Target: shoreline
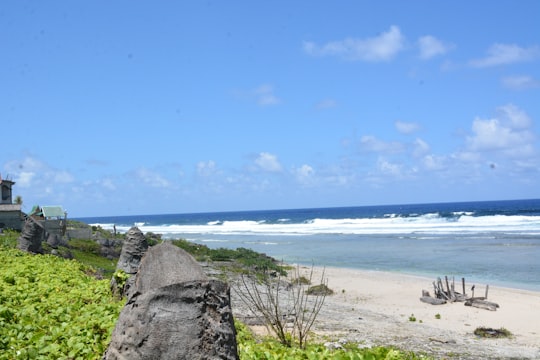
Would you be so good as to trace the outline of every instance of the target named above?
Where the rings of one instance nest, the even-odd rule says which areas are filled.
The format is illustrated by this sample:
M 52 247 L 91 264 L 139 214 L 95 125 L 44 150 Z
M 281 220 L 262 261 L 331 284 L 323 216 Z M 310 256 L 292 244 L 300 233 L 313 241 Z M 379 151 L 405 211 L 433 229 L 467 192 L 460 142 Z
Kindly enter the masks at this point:
M 421 276 L 373 270 L 363 270 L 347 268 L 313 266 L 312 284 L 318 284 L 323 275 L 334 295 L 327 296 L 312 330 L 321 339 L 335 343 L 354 342 L 364 346 L 393 346 L 418 353 L 426 353 L 436 358 L 476 359 L 481 358 L 507 358 L 540 359 L 540 291 L 509 288 L 489 284 L 488 300 L 499 304 L 500 308 L 492 311 L 466 306 L 461 302 L 433 305 L 419 301 L 424 289 L 433 294 L 433 279 Z M 473 334 L 476 327 L 505 328 L 514 335 L 510 338 L 492 339 L 480 338 Z M 309 278 L 312 266 L 290 264 L 299 267 L 300 274 Z M 475 296 L 484 296 L 485 284 L 477 284 Z M 242 316 L 242 310 L 237 309 L 237 315 Z M 233 290 L 232 299 L 234 305 L 235 299 Z M 461 290 L 461 283 L 455 286 Z M 467 290 L 470 295 L 470 284 Z

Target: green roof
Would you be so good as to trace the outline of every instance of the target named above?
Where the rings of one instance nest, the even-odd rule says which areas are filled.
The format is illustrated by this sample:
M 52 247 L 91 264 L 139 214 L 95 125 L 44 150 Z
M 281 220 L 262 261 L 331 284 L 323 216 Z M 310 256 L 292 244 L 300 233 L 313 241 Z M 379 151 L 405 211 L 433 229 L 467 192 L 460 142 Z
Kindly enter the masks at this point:
M 64 217 L 64 211 L 61 206 L 44 206 L 40 209 L 42 209 L 42 213 L 45 218 L 54 217 Z

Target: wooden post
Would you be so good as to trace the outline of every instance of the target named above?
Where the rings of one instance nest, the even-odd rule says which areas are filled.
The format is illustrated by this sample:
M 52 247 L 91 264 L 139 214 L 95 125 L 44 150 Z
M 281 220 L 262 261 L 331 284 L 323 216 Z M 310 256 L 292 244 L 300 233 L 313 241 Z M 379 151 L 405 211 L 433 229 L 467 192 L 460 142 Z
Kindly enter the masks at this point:
M 486 285 L 485 293 L 485 297 L 486 301 L 488 299 L 488 295 L 489 285 Z
M 452 297 L 449 285 L 448 278 L 449 277 L 445 276 L 445 280 L 447 292 L 449 298 L 452 299 Z
M 464 298 L 466 296 L 465 285 L 465 279 L 466 278 L 462 277 L 462 289 Z

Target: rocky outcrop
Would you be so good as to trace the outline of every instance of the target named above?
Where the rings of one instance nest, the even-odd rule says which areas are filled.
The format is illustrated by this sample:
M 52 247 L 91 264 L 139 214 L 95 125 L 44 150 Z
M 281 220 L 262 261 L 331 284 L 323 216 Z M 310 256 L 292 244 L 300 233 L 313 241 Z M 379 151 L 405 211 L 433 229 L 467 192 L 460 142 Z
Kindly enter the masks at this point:
M 37 222 L 30 217 L 26 219 L 24 226 L 20 235 L 17 241 L 17 247 L 18 249 L 32 253 L 43 253 L 42 245 L 42 241 L 45 235 L 45 231 L 43 227 Z
M 129 296 L 130 290 L 133 286 L 135 280 L 135 276 L 139 268 L 141 260 L 148 248 L 148 243 L 143 233 L 136 227 L 132 227 L 126 234 L 119 259 L 117 263 L 116 270 L 122 270 L 129 276 L 125 283 L 121 285 L 113 275 L 111 281 L 111 290 L 116 294 L 123 296 Z
M 111 342 L 103 359 L 238 359 L 233 317 L 230 304 L 230 290 L 227 284 L 218 280 L 208 280 L 202 269 L 188 253 L 171 244 L 166 242 L 149 249 L 141 262 L 132 291 L 114 329 Z

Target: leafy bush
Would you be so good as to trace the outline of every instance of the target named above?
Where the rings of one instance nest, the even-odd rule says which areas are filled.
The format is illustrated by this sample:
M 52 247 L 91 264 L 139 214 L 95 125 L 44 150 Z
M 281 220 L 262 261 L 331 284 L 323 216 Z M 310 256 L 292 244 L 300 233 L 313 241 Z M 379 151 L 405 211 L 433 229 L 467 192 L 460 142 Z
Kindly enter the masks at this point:
M 239 358 L 242 360 L 277 360 L 288 359 L 292 360 L 301 359 L 351 360 L 408 360 L 427 359 L 424 357 L 418 356 L 413 353 L 385 347 L 360 348 L 354 343 L 344 345 L 342 349 L 330 349 L 319 343 L 308 343 L 305 348 L 295 347 L 289 347 L 282 344 L 274 338 L 265 338 L 261 340 L 254 337 L 247 326 L 239 322 L 234 322 L 236 327 Z
M 111 298 L 108 279 L 99 281 L 85 274 L 89 269 L 76 261 L 64 259 L 50 255 L 30 255 L 17 250 L 0 247 L 0 324 L 0 359 L 33 358 L 53 359 L 64 358 L 98 359 L 103 353 L 123 303 Z

